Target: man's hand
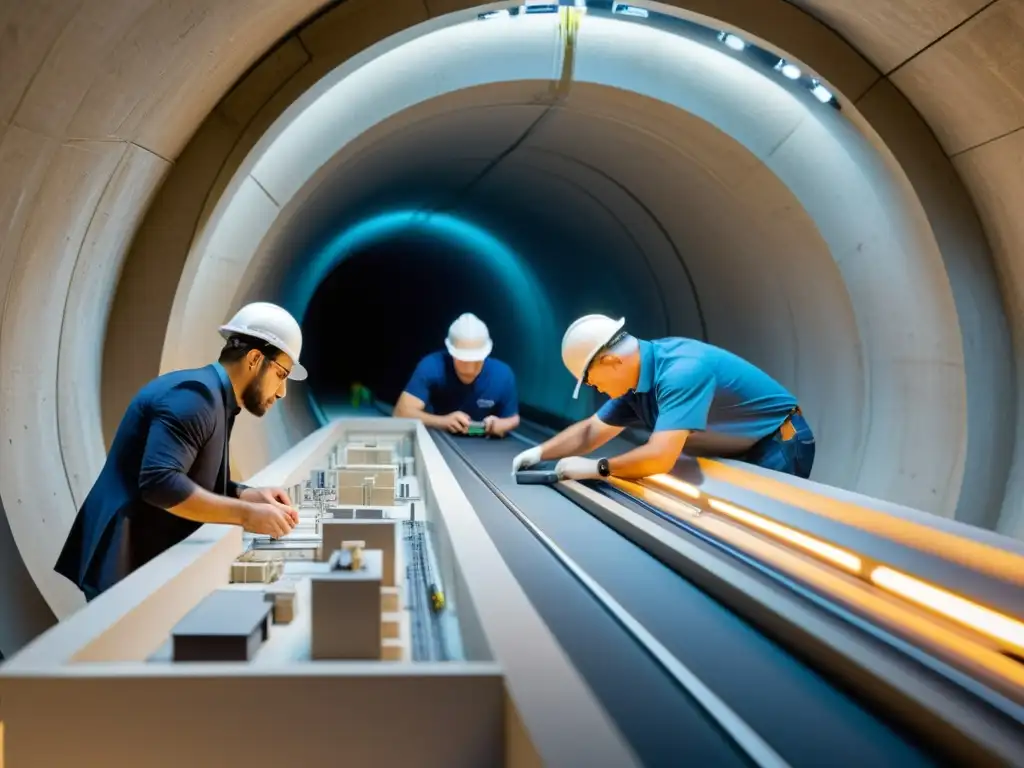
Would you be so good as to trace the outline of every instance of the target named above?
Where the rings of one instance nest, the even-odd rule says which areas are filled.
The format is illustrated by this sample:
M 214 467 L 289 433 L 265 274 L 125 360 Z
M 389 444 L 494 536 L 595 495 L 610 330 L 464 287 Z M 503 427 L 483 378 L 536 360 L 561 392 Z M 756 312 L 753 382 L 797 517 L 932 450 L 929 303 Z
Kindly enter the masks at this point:
M 299 523 L 298 511 L 294 508 L 287 492 L 283 488 L 269 487 L 267 488 L 246 488 L 238 495 L 241 500 L 256 504 L 267 503 L 281 505 L 285 508 L 294 525 Z
M 455 411 L 443 417 L 442 424 L 444 429 L 454 434 L 466 434 L 472 420 L 466 413 L 459 411 Z
M 512 466 L 512 471 L 513 477 L 519 470 L 528 468 L 539 463 L 542 459 L 542 450 L 540 445 L 530 448 L 520 453 L 514 458 Z
M 580 457 L 567 457 L 562 459 L 556 464 L 555 471 L 560 480 L 572 480 L 595 479 L 600 477 L 597 460 Z
M 489 415 L 483 419 L 485 430 L 485 434 L 497 437 L 504 437 L 505 431 L 501 426 L 501 419 L 494 415 Z
M 294 510 L 279 503 L 268 502 L 260 503 L 247 502 L 247 508 L 243 517 L 243 529 L 256 534 L 268 535 L 274 538 L 279 538 L 291 532 L 297 521 L 297 514 L 294 520 L 291 514 Z

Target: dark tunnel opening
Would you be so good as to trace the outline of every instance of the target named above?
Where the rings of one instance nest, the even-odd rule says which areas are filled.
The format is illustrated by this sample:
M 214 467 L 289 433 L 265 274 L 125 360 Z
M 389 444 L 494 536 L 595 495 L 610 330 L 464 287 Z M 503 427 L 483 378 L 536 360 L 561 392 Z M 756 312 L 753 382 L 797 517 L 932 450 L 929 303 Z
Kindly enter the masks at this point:
M 515 294 L 501 285 L 481 258 L 428 233 L 409 231 L 353 251 L 320 283 L 307 311 L 304 323 L 306 355 L 304 361 L 310 373 L 310 395 L 323 410 L 332 411 L 349 403 L 351 388 L 356 383 L 367 387 L 376 399 L 389 404 L 396 402 L 417 362 L 425 355 L 442 349 L 449 324 L 463 312 L 472 312 L 487 323 L 495 346 L 494 356 L 516 367 L 517 361 L 508 358 L 521 334 L 515 323 L 517 308 Z

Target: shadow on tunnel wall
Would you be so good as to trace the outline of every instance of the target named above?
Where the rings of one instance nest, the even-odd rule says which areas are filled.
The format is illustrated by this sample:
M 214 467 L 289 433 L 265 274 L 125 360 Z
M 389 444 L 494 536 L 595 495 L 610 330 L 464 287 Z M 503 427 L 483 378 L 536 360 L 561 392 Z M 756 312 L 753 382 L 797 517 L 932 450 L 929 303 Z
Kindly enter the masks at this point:
M 0 582 L 5 588 L 0 591 L 0 659 L 11 655 L 35 637 L 56 623 L 56 617 L 32 581 L 15 542 L 5 509 L 0 503 Z

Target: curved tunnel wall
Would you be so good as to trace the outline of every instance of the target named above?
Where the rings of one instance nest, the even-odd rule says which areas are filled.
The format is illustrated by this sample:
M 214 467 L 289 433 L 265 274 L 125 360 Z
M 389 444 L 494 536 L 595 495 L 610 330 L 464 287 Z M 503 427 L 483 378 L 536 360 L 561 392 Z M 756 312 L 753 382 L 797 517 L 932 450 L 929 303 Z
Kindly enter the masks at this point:
M 464 93 L 467 88 L 528 78 L 539 82 L 529 101 L 518 104 L 519 127 L 506 106 L 501 146 L 515 146 L 535 131 L 539 150 L 561 154 L 626 180 L 656 213 L 652 221 L 671 232 L 672 244 L 689 251 L 676 266 L 692 261 L 700 291 L 718 291 L 706 303 L 714 316 L 710 337 L 762 365 L 798 392 L 822 438 L 822 480 L 950 515 L 955 507 L 962 475 L 965 436 L 963 420 L 922 418 L 919 414 L 964 412 L 964 365 L 955 307 L 936 243 L 920 205 L 860 134 L 840 114 L 778 85 L 780 79 L 725 54 L 658 30 L 588 17 L 582 26 L 575 59 L 574 86 L 566 96 L 551 92 L 563 65 L 556 55 L 562 45 L 552 16 L 447 26 L 368 60 L 347 62 L 287 111 L 232 182 L 241 193 L 225 199 L 190 257 L 197 266 L 195 283 L 178 296 L 183 324 L 171 327 L 164 359 L 173 366 L 201 359 L 191 340 L 218 321 L 216 297 L 240 282 L 237 273 L 218 268 L 217 258 L 229 241 L 232 263 L 264 234 L 250 226 L 242 239 L 236 236 L 257 206 L 285 204 L 357 135 L 372 145 L 367 129 L 436 93 Z M 743 144 L 748 153 L 732 147 L 731 165 L 705 151 L 690 158 L 683 147 L 639 120 L 640 106 L 594 95 L 591 82 L 657 98 L 717 126 Z M 588 122 L 633 121 L 674 150 L 645 165 L 655 172 L 639 179 L 644 149 L 589 140 L 582 121 L 559 132 L 555 127 L 580 112 Z M 771 174 L 783 181 L 809 213 L 832 255 L 817 255 L 838 268 L 842 281 L 813 280 L 815 260 L 807 245 L 821 240 L 798 230 L 791 203 Z M 566 199 L 536 177 L 504 196 L 507 212 L 518 198 L 541 200 L 557 211 Z M 390 170 L 359 173 L 339 165 L 333 169 L 355 199 L 360 177 L 401 189 L 409 179 Z M 531 375 L 540 367 L 544 384 L 559 378 L 556 355 L 525 367 L 524 401 L 536 403 L 547 393 L 531 390 Z M 667 179 L 687 179 L 691 188 L 698 185 L 687 160 L 714 178 L 695 194 L 667 195 Z M 853 306 L 855 323 L 821 334 L 847 300 Z M 465 158 L 432 149 L 418 136 L 407 141 L 425 155 L 458 161 Z M 264 461 L 256 440 L 246 440 L 249 461 Z M 700 336 L 699 329 L 674 326 L 672 332 Z M 684 284 L 681 275 L 672 274 L 662 288 Z M 574 264 L 585 271 L 589 255 L 578 254 Z M 819 362 L 825 359 L 834 377 L 825 379 Z M 912 310 L 902 298 L 918 290 Z M 906 443 L 930 446 L 908 454 Z M 274 283 L 262 282 L 255 293 L 265 293 Z M 898 253 L 901 269 L 886 262 Z
M 322 5 L 318 2 L 259 5 L 218 0 L 212 13 L 183 0 L 169 3 L 128 3 L 125 8 L 35 4 L 9 9 L 8 28 L 20 31 L 15 44 L 0 46 L 0 68 L 11 75 L 0 89 L 0 221 L 3 227 L 2 272 L 7 288 L 3 343 L 5 412 L 0 492 L 10 524 L 40 535 L 18 537 L 18 548 L 50 604 L 60 615 L 78 604 L 78 596 L 48 575 L 49 565 L 100 462 L 100 360 L 70 353 L 96 339 L 94 322 L 103 324 L 121 264 L 124 271 L 111 312 L 102 383 L 103 423 L 115 423 L 130 392 L 156 371 L 173 290 L 192 234 L 209 213 L 203 197 L 214 201 L 253 142 L 290 101 L 330 68 L 378 38 L 467 4 L 456 2 L 347 2 L 286 40 L 210 112 L 242 72 L 288 30 Z M 998 297 L 973 215 L 965 210 L 962 189 L 925 127 L 891 83 L 895 82 L 928 119 L 974 195 L 993 243 L 1015 328 L 1021 317 L 1011 254 L 1024 237 L 1013 202 L 1020 179 L 1020 98 L 992 98 L 1008 93 L 979 53 L 999 60 L 1012 48 L 987 49 L 983 40 L 1021 27 L 1014 4 L 1001 0 L 968 19 L 978 9 L 952 3 L 917 12 L 896 3 L 864 3 L 825 20 L 866 51 L 887 80 L 817 21 L 784 3 L 732 4 L 689 3 L 693 12 L 726 16 L 724 23 L 785 48 L 812 66 L 860 108 L 892 149 L 923 203 L 953 284 L 964 349 L 984 375 L 968 379 L 967 402 L 989 395 L 1006 429 L 985 413 L 931 415 L 981 426 L 996 449 L 988 452 L 983 434 L 966 456 L 996 458 L 987 478 L 965 471 L 976 506 L 989 511 L 1002 500 L 999 458 L 1008 455 L 1013 433 L 1005 416 L 1014 409 L 999 399 L 1014 391 L 997 304 Z M 27 577 L 15 575 L 5 582 L 5 643 L 23 641 L 46 617 L 32 607 L 11 610 L 10 594 L 32 591 Z M 97 319 L 53 329 L 62 305 L 76 306 L 86 296 L 101 307 Z M 1003 504 L 1003 529 L 1011 533 L 1019 520 L 1019 461 Z M 294 417 L 265 430 L 292 439 L 306 427 Z M 921 13 L 914 25 L 885 24 L 907 13 Z M 18 563 L 12 540 L 5 540 L 3 563 Z M 969 99 L 932 96 L 939 93 L 967 92 Z M 153 199 L 156 203 L 144 222 L 142 212 Z M 816 3 L 800 4 L 819 14 Z

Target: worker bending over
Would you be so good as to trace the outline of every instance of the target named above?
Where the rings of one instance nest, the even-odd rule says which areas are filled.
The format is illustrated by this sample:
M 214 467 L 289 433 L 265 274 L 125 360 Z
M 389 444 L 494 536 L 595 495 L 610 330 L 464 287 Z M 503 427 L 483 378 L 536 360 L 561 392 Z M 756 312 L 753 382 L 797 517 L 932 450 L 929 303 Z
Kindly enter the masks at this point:
M 650 341 L 638 340 L 624 331 L 625 321 L 590 314 L 571 324 L 562 340 L 563 362 L 577 380 L 574 399 L 584 382 L 613 398 L 602 406 L 596 415 L 571 426 L 542 444 L 519 454 L 514 460 L 513 472 L 544 460 L 559 459 L 555 471 L 561 479 L 582 479 L 612 476 L 633 479 L 670 471 L 685 447 L 690 455 L 734 458 L 766 468 L 806 478 L 811 474 L 816 441 L 792 394 L 761 370 L 729 351 L 687 338 L 667 338 Z M 642 427 L 652 432 L 646 444 L 618 456 L 598 459 L 582 458 L 614 438 L 626 427 Z
M 446 341 L 446 350 L 429 354 L 419 362 L 394 409 L 393 416 L 420 419 L 425 425 L 458 434 L 466 434 L 471 422 L 483 422 L 487 435 L 501 437 L 519 425 L 518 404 L 515 377 L 510 367 L 503 362 L 490 356 L 493 346 L 487 326 L 473 314 L 465 313 L 451 324 Z
M 234 421 L 242 409 L 261 417 L 286 393 L 286 379 L 304 380 L 306 373 L 298 361 L 302 340 L 300 326 L 286 310 L 265 302 L 245 305 L 220 332 L 226 340 L 218 362 L 198 369 L 169 372 L 149 382 L 134 396 L 118 428 L 104 466 L 77 515 L 54 569 L 77 585 L 90 600 L 207 523 L 234 524 L 254 533 L 280 537 L 291 531 L 299 519 L 286 492 L 279 488 L 250 488 L 230 480 L 228 444 Z

